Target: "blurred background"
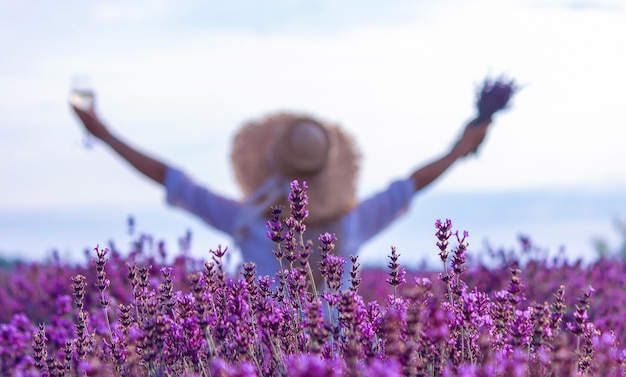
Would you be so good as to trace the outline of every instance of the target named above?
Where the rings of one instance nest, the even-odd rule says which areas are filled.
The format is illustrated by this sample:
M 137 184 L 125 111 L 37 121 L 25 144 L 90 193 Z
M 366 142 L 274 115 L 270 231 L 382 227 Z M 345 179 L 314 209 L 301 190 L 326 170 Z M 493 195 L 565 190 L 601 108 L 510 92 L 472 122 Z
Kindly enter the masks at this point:
M 171 0 L 27 2 L 1 0 L 0 11 L 0 257 L 45 260 L 54 249 L 66 260 L 84 260 L 83 251 L 113 240 L 124 251 L 131 242 L 126 223 L 129 215 L 135 216 L 136 233 L 147 233 L 164 242 L 172 254 L 178 250 L 178 239 L 191 231 L 193 255 L 209 258 L 208 250 L 232 241 L 184 212 L 166 207 L 163 189 L 134 172 L 102 144 L 87 141 L 67 102 L 74 76 L 86 76 L 96 92 L 96 109 L 112 129 L 131 144 L 185 170 L 217 192 L 239 199 L 240 193 L 231 170 L 229 153 L 233 135 L 244 121 L 281 109 L 306 111 L 343 125 L 357 140 L 364 154 L 358 196 L 367 197 L 446 151 L 474 114 L 475 91 L 485 76 L 504 73 L 522 85 L 509 110 L 498 114 L 478 155 L 458 163 L 437 183 L 415 197 L 409 213 L 362 249 L 362 264 L 385 266 L 391 244 L 396 246 L 408 268 L 424 261 L 437 263 L 434 220 L 452 218 L 454 229 L 469 231 L 470 251 L 483 253 L 487 244 L 497 248 L 517 248 L 519 235 L 526 235 L 550 253 L 589 260 L 594 257 L 599 239 L 611 250 L 622 241 L 616 223 L 626 221 L 626 137 L 624 113 L 626 5 L 617 0 L 416 1 L 412 0 L 368 1 L 295 0 L 175 1 Z

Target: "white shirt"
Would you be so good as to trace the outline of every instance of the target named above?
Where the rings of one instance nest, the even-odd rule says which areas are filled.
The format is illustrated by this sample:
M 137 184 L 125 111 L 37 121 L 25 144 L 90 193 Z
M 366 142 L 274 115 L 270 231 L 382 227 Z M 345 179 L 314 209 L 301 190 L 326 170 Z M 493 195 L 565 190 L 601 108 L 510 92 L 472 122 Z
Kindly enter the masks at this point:
M 272 278 L 279 269 L 279 264 L 272 252 L 276 247 L 273 241 L 268 238 L 266 224 L 269 219 L 261 216 L 249 219 L 242 230 L 241 219 L 245 214 L 245 203 L 219 195 L 195 182 L 182 171 L 175 168 L 168 168 L 165 179 L 166 199 L 168 204 L 187 210 L 200 218 L 211 226 L 231 236 L 241 251 L 244 262 L 255 262 L 257 266 L 257 275 L 268 275 Z M 342 246 L 338 252 L 341 257 L 347 258 L 351 255 L 358 255 L 359 248 L 367 241 L 387 227 L 408 209 L 415 189 L 412 179 L 393 181 L 386 189 L 362 201 L 352 210 L 327 229 L 334 230 Z M 318 236 L 327 231 L 320 227 L 307 226 L 304 240 L 311 239 L 316 247 L 319 243 Z

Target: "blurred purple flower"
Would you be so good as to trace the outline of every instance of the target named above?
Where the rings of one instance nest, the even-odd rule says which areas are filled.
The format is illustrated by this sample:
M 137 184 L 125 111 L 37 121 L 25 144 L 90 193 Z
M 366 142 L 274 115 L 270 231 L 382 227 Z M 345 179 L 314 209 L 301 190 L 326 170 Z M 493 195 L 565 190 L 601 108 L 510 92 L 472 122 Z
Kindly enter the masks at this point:
M 399 377 L 403 375 L 401 371 L 401 365 L 397 360 L 393 359 L 389 359 L 382 361 L 378 359 L 373 359 L 367 366 L 362 375 L 364 377 Z
M 341 364 L 339 360 L 334 359 L 326 360 L 322 359 L 318 356 L 305 354 L 289 356 L 286 361 L 287 369 L 289 371 L 289 375 L 293 377 L 342 377 L 341 368 Z
M 506 108 L 510 99 L 519 89 L 514 80 L 508 80 L 502 76 L 495 80 L 487 78 L 483 81 L 482 87 L 477 93 L 476 105 L 478 112 L 478 117 L 471 123 L 478 124 L 490 119 L 496 112 Z

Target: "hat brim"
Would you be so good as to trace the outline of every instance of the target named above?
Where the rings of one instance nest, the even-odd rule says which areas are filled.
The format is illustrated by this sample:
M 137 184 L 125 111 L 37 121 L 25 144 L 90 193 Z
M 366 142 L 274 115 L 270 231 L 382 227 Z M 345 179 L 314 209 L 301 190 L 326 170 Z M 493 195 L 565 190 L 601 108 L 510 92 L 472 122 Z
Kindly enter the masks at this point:
M 328 131 L 331 142 L 331 150 L 326 164 L 322 171 L 313 177 L 307 179 L 309 203 L 308 207 L 310 223 L 317 223 L 335 219 L 346 213 L 356 205 L 356 187 L 360 165 L 361 155 L 354 139 L 337 124 L 333 124 L 316 119 Z M 281 135 L 295 119 L 305 117 L 313 118 L 307 114 L 288 112 L 277 112 L 265 116 L 259 119 L 249 121 L 244 124 L 234 137 L 231 155 L 235 176 L 246 198 L 256 191 L 268 178 L 282 174 L 271 160 L 272 154 Z M 285 177 L 291 179 L 296 179 L 299 177 Z

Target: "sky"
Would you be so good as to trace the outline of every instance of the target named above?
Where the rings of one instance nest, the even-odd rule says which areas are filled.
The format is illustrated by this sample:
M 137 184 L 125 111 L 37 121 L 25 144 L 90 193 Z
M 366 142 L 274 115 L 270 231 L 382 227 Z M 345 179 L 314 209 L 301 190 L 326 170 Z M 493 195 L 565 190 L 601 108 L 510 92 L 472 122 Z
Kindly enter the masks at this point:
M 416 197 L 408 214 L 363 249 L 364 260 L 379 264 L 394 243 L 411 262 L 434 253 L 434 220 L 450 217 L 457 228 L 470 231 L 471 245 L 481 248 L 487 242 L 505 248 L 515 247 L 518 234 L 525 233 L 552 251 L 565 247 L 576 255 L 588 255 L 593 237 L 604 237 L 617 243 L 613 222 L 626 219 L 626 147 L 626 115 L 623 109 L 626 57 L 621 47 L 626 30 L 626 5 L 617 0 L 543 1 L 339 1 L 181 1 L 21 2 L 0 0 L 0 223 L 0 255 L 42 259 L 55 249 L 68 258 L 76 258 L 83 250 L 113 239 L 122 245 L 131 241 L 126 232 L 126 217 L 134 215 L 139 231 L 166 238 L 174 251 L 177 237 L 190 229 L 194 236 L 194 252 L 203 257 L 208 249 L 231 244 L 230 239 L 178 210 L 166 207 L 163 190 L 132 170 L 101 143 L 85 144 L 85 134 L 69 109 L 67 99 L 74 76 L 87 76 L 96 93 L 97 112 L 118 135 L 136 147 L 184 170 L 222 195 L 241 198 L 230 164 L 231 139 L 242 122 L 281 109 L 304 111 L 341 124 L 357 141 L 363 153 L 358 196 L 366 197 L 446 152 L 473 115 L 475 90 L 486 76 L 514 78 L 521 88 L 508 109 L 497 115 L 477 156 L 458 162 L 440 180 Z

